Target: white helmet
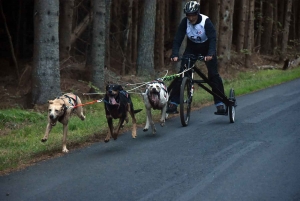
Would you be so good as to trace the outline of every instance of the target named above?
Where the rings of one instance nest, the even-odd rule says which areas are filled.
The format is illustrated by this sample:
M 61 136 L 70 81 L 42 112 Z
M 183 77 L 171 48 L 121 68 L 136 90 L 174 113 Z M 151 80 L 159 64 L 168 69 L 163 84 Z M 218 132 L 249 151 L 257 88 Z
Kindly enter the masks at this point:
M 200 10 L 200 4 L 196 1 L 190 1 L 186 3 L 184 7 L 184 13 L 187 14 L 198 14 Z

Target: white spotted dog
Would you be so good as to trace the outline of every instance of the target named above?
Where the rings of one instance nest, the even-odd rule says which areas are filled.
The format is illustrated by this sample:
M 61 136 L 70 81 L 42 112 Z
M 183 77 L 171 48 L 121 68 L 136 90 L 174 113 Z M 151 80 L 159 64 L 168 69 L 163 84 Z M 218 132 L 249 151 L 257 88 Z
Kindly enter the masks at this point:
M 161 81 L 157 80 L 155 80 L 147 85 L 146 91 L 142 94 L 143 96 L 145 106 L 147 114 L 147 119 L 146 124 L 143 130 L 144 131 L 148 131 L 149 127 L 149 123 L 150 124 L 152 129 L 152 133 L 155 134 L 156 130 L 152 117 L 151 109 L 157 110 L 161 110 L 161 114 L 160 125 L 163 126 L 165 125 L 166 115 L 167 105 L 169 97 L 169 96 L 166 85 Z

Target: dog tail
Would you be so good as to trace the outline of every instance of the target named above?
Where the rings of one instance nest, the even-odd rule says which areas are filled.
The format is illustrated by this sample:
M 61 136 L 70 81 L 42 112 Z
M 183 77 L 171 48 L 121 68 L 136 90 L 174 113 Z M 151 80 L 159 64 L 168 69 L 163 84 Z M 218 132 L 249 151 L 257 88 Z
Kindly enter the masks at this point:
M 136 109 L 138 110 L 134 110 L 134 112 L 135 114 L 143 110 L 141 109 Z

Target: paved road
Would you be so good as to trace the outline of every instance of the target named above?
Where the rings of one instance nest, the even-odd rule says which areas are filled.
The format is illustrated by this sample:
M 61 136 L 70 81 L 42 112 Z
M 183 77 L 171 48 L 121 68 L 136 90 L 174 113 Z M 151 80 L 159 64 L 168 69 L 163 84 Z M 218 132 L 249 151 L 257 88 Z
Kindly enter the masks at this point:
M 85 149 L 73 150 L 69 154 L 37 164 L 24 170 L 0 177 L 0 201 L 13 200 L 43 201 L 47 200 L 60 201 L 92 200 L 111 201 L 153 201 L 220 200 L 238 201 L 257 200 L 300 200 L 300 79 L 251 94 L 238 97 L 238 106 L 236 110 L 236 122 L 230 125 L 228 117 L 213 115 L 214 107 L 207 107 L 193 113 L 189 127 L 181 127 L 179 117 L 169 119 L 163 128 L 157 125 L 158 133 L 154 136 L 149 132 L 145 133 L 139 128 L 137 139 L 131 139 L 130 133 L 123 134 L 118 140 L 107 143 L 97 143 Z

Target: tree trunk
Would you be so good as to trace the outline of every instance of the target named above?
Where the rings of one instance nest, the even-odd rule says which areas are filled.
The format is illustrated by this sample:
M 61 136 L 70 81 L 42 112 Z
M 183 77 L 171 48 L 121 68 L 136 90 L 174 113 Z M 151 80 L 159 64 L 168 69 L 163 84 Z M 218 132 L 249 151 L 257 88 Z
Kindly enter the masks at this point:
M 281 59 L 285 59 L 283 58 L 286 57 L 287 52 L 288 40 L 289 34 L 289 30 L 291 15 L 292 0 L 287 0 L 286 5 L 285 17 L 284 22 L 284 28 L 282 41 L 281 52 Z
M 75 27 L 72 33 L 70 42 L 71 46 L 75 43 L 76 39 L 80 37 L 83 32 L 85 31 L 92 20 L 93 16 L 91 13 L 88 13 L 84 19 Z
M 241 0 L 239 10 L 238 16 L 239 15 L 238 31 L 238 35 L 236 47 L 236 50 L 239 54 L 244 48 L 245 34 L 246 16 L 246 10 L 250 9 L 249 8 L 249 5 L 248 0 Z M 248 20 L 247 21 L 248 23 Z
M 209 16 L 211 15 L 210 12 L 211 9 L 209 8 L 213 6 L 213 7 L 216 5 L 213 5 L 209 4 L 212 2 L 208 1 L 199 1 L 200 5 L 200 13 L 205 14 L 203 15 Z
M 183 11 L 184 7 L 186 3 L 186 0 L 181 0 L 179 3 L 178 7 L 180 8 L 180 15 L 177 16 L 181 16 L 180 17 L 176 19 L 176 28 L 178 27 L 181 21 L 185 16 L 184 12 Z M 179 55 L 183 55 L 185 49 L 187 44 L 187 38 L 186 35 L 183 41 L 179 50 Z M 181 66 L 181 62 L 175 62 L 173 64 L 175 69 L 177 70 L 175 71 L 179 71 Z
M 232 0 L 225 0 L 221 2 L 220 13 L 220 24 L 219 31 L 218 46 L 219 64 L 219 68 L 224 69 L 229 65 L 229 63 L 231 55 L 231 51 L 232 25 L 232 19 L 233 13 L 232 13 L 234 4 L 232 4 Z
M 249 7 L 248 23 L 249 25 L 247 39 L 247 49 L 248 51 L 245 57 L 245 64 L 246 68 L 250 68 L 252 64 L 251 63 L 251 57 L 254 47 L 253 49 L 254 43 L 254 16 L 255 4 L 255 0 L 250 0 L 248 1 Z
M 138 75 L 145 76 L 153 75 L 155 74 L 154 69 L 154 54 L 155 34 L 155 30 L 156 8 L 156 0 L 147 0 L 144 4 L 144 13 L 140 29 L 140 35 L 139 33 L 140 38 L 138 46 L 138 57 L 137 61 L 138 71 L 137 70 Z
M 61 95 L 60 82 L 59 55 L 59 39 L 58 34 L 59 16 L 59 1 L 57 0 L 47 1 L 49 0 L 35 0 L 34 3 L 35 8 L 34 19 L 34 52 L 33 61 L 32 84 L 32 104 L 45 104 L 48 100 L 56 97 Z
M 170 20 L 170 16 L 172 13 L 172 9 L 171 5 L 173 4 L 173 1 L 176 5 L 178 1 L 182 1 L 180 0 L 164 0 L 166 1 L 165 6 L 165 16 L 164 14 L 165 21 L 164 34 L 165 32 L 164 39 L 165 41 L 169 41 L 171 36 L 171 34 L 170 34 L 172 31 L 170 24 L 171 24 Z M 179 11 L 175 10 L 175 14 L 176 13 Z M 176 14 L 175 16 L 177 16 Z
M 60 0 L 60 7 L 59 28 L 59 46 L 60 56 L 60 60 L 62 60 L 68 57 L 69 57 L 69 53 L 71 48 L 71 44 L 72 26 L 73 14 L 74 4 L 74 0 Z
M 210 7 L 209 5 L 209 17 L 214 25 L 217 32 L 217 36 L 218 35 L 219 29 L 219 25 L 220 17 L 219 19 L 220 9 L 220 0 L 210 0 L 209 3 Z
M 274 9 L 273 14 L 274 12 L 273 19 L 273 28 L 272 43 L 273 55 L 276 55 L 278 52 L 278 1 L 276 0 L 274 0 Z
M 155 61 L 155 69 L 160 70 L 164 65 L 164 47 L 165 41 L 164 43 L 164 38 L 165 32 L 164 34 L 165 28 L 165 16 L 164 18 L 165 2 L 163 1 L 160 2 L 162 3 L 158 3 L 157 6 L 156 22 L 155 37 L 155 57 L 154 55 Z
M 257 29 L 255 43 L 258 48 L 258 52 L 260 52 L 261 46 L 260 48 L 261 44 L 261 41 L 262 29 L 263 9 L 263 4 L 262 0 L 259 0 L 259 8 L 256 15 L 257 15 L 258 20 L 257 25 Z
M 138 34 L 139 10 L 138 8 L 140 7 L 139 2 L 139 0 L 134 0 L 134 5 L 133 3 L 135 10 L 134 8 L 133 15 L 133 19 L 131 35 L 132 40 L 131 45 L 132 43 L 132 51 L 131 49 L 132 54 L 131 55 L 132 67 L 134 70 L 134 72 L 137 72 L 137 66 L 138 44 Z
M 128 10 L 127 25 L 125 29 L 125 32 L 123 42 L 123 54 L 122 69 L 121 74 L 124 76 L 126 73 L 127 55 L 128 48 L 129 34 L 130 28 L 132 24 L 132 14 L 131 16 L 132 10 L 133 0 L 129 0 Z
M 111 0 L 105 0 L 106 4 L 106 14 L 105 19 L 106 33 L 106 37 L 105 42 L 106 46 L 105 50 L 106 49 L 105 65 L 109 70 L 110 68 L 111 55 L 110 40 L 110 30 L 111 14 Z
M 106 33 L 105 14 L 106 16 L 105 9 L 105 0 L 93 0 L 93 18 L 92 41 L 93 41 L 91 45 L 91 67 L 90 65 L 91 73 L 91 78 L 92 84 L 96 87 L 101 90 L 104 90 L 105 84 L 104 68 L 105 64 L 105 41 Z
M 271 40 L 272 36 L 273 20 L 273 1 L 268 1 L 264 3 L 263 10 L 264 21 L 263 24 L 263 30 L 261 44 L 261 53 L 263 54 L 267 54 L 271 53 Z

